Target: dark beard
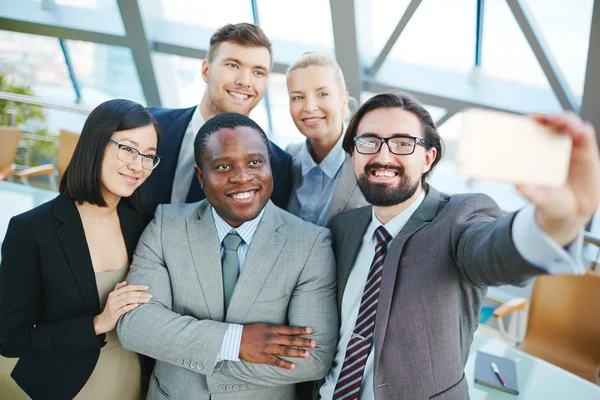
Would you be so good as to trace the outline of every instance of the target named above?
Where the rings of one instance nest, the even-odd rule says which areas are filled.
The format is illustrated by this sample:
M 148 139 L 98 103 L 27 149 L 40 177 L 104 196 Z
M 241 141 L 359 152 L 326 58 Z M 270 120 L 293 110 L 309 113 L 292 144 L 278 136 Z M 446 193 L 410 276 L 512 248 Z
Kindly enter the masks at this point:
M 404 202 L 411 198 L 415 193 L 419 186 L 419 181 L 412 183 L 404 173 L 404 169 L 401 167 L 387 165 L 385 166 L 378 164 L 370 164 L 365 167 L 365 171 L 358 177 L 358 186 L 367 202 L 375 206 L 384 207 L 394 206 Z M 401 182 L 396 187 L 391 187 L 385 184 L 374 184 L 368 181 L 369 172 L 373 169 L 380 169 L 382 168 L 395 170 L 401 178 Z

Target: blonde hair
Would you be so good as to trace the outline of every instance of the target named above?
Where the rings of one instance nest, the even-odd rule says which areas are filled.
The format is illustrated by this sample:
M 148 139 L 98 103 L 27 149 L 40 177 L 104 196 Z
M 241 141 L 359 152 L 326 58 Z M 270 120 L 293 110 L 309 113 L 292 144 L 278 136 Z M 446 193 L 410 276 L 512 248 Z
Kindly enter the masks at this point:
M 317 67 L 330 67 L 334 70 L 338 86 L 342 94 L 347 93 L 346 85 L 342 70 L 337 62 L 328 54 L 324 52 L 317 52 L 309 51 L 304 53 L 288 68 L 286 76 L 289 77 L 290 73 L 299 69 L 303 69 L 314 66 Z M 342 117 L 345 122 L 350 118 L 350 104 L 355 101 L 350 97 L 348 104 L 342 112 Z

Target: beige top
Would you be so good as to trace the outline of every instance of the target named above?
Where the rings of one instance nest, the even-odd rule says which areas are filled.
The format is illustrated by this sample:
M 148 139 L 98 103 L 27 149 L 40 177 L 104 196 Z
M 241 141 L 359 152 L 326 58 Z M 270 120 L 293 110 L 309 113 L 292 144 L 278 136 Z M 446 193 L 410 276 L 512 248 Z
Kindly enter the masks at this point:
M 141 368 L 139 359 L 136 353 L 126 350 L 122 347 L 116 333 L 116 329 L 106 333 L 106 344 L 102 349 L 95 369 L 83 388 L 74 399 L 80 400 L 103 399 L 136 400 L 141 399 Z M 105 272 L 96 272 L 95 274 L 99 295 L 101 309 L 104 309 L 108 296 L 118 282 L 124 281 L 129 269 L 127 266 L 117 270 Z

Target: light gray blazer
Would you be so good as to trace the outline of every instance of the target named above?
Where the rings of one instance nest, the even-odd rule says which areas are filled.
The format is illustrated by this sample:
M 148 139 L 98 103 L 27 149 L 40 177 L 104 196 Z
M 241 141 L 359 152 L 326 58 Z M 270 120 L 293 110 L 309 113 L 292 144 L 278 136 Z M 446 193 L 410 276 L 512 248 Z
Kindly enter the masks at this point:
M 496 203 L 488 196 L 480 194 L 442 195 L 430 187 L 425 199 L 392 243 L 385 260 L 375 328 L 374 359 L 374 381 L 375 399 L 412 400 L 468 400 L 468 384 L 463 372 L 475 331 L 478 325 L 481 304 L 489 286 L 504 284 L 522 284 L 543 271 L 527 263 L 517 251 L 512 241 L 511 228 L 514 214 L 503 217 Z M 333 219 L 331 226 L 337 263 L 338 285 L 338 300 L 340 304 L 365 232 L 371 220 L 371 206 L 352 210 Z
M 124 348 L 158 359 L 150 383 L 148 399 L 295 399 L 294 383 L 324 378 L 332 362 L 339 330 L 336 303 L 335 265 L 329 230 L 307 223 L 275 206 L 269 201 L 251 244 L 225 318 L 220 252 L 218 237 L 208 202 L 204 200 L 198 203 L 161 205 L 157 208 L 154 220 L 149 224 L 140 239 L 127 280 L 129 284 L 149 284 L 152 300 L 123 316 L 118 325 L 118 334 Z M 216 361 L 228 325 L 224 322 L 247 325 L 258 322 L 312 327 L 317 345 L 308 359 L 293 359 L 297 366 L 294 370 L 245 362 Z
M 349 210 L 368 205 L 358 186 L 351 157 L 346 153 L 345 160 L 337 177 L 337 180 L 332 197 L 331 204 L 328 216 L 328 226 L 331 222 L 332 218 L 341 213 Z M 292 173 L 292 193 L 290 200 L 295 196 L 295 192 L 302 179 L 302 146 L 305 146 L 305 142 L 291 144 L 285 150 L 293 156 Z

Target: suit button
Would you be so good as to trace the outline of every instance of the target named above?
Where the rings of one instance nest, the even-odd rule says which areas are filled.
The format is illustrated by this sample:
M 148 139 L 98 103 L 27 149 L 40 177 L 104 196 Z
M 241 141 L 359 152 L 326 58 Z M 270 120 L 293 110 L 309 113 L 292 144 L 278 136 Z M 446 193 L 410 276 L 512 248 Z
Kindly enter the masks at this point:
M 191 368 L 195 368 L 197 367 L 197 363 L 195 361 L 191 361 L 190 366 Z
M 179 359 L 181 358 L 177 359 L 176 363 L 179 365 L 183 365 L 183 359 Z
M 221 391 L 225 391 L 225 385 L 222 384 L 218 386 L 218 390 Z
M 184 360 L 184 366 L 189 367 L 190 365 L 190 361 L 188 360 Z
M 233 386 L 233 390 L 235 391 L 239 391 L 240 389 L 240 385 L 236 384 Z
M 227 385 L 226 388 L 227 391 L 231 391 L 233 390 L 233 386 L 231 385 Z
M 244 391 L 248 389 L 247 385 L 243 384 L 240 386 L 240 388 L 243 392 Z
M 203 364 L 201 363 L 197 363 L 196 369 L 201 370 L 203 369 Z

